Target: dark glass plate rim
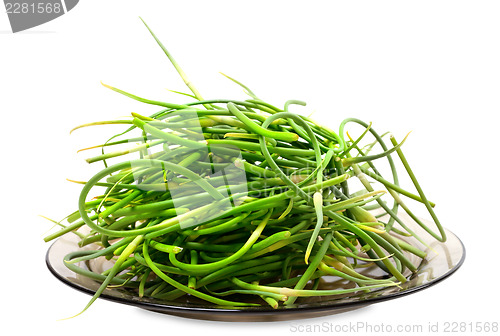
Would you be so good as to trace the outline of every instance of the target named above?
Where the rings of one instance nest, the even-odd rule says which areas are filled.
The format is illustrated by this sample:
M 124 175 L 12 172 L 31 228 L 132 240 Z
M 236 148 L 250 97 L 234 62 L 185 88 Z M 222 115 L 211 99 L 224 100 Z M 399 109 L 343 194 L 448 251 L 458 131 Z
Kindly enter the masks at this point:
M 104 293 L 100 295 L 100 298 L 110 301 L 137 307 L 148 310 L 159 312 L 175 314 L 182 314 L 188 312 L 195 315 L 204 315 L 219 314 L 240 316 L 245 315 L 262 315 L 301 314 L 305 312 L 322 312 L 338 310 L 346 310 L 358 308 L 369 305 L 402 297 L 425 289 L 439 283 L 453 274 L 463 265 L 466 255 L 466 250 L 462 241 L 450 231 L 446 230 L 448 235 L 452 235 L 460 244 L 462 253 L 460 259 L 453 267 L 443 274 L 427 282 L 385 295 L 355 301 L 339 302 L 333 303 L 329 305 L 311 305 L 278 309 L 263 306 L 262 308 L 250 309 L 246 308 L 240 309 L 230 309 L 218 308 L 211 306 L 190 305 L 184 306 L 175 304 L 175 302 L 167 303 L 158 303 L 146 301 L 133 300 Z M 57 240 L 48 248 L 45 259 L 47 268 L 55 277 L 65 284 L 79 291 L 90 295 L 94 295 L 94 291 L 79 284 L 71 281 L 59 273 L 50 262 L 50 255 L 52 250 L 57 242 Z

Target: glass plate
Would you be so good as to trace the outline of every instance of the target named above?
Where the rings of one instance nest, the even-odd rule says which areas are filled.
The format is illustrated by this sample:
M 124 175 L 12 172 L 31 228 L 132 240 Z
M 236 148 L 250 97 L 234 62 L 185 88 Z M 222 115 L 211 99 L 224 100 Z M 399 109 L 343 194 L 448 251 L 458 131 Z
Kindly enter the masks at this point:
M 275 309 L 268 306 L 256 307 L 239 307 L 232 309 L 224 308 L 187 296 L 172 302 L 165 301 L 149 298 L 140 298 L 134 291 L 121 288 L 106 289 L 100 298 L 157 312 L 191 318 L 212 320 L 235 321 L 270 321 L 300 319 L 328 315 L 360 308 L 375 303 L 396 298 L 413 293 L 426 288 L 439 282 L 451 275 L 463 264 L 465 257 L 465 247 L 459 238 L 447 229 L 447 241 L 443 243 L 437 241 L 424 232 L 410 220 L 407 220 L 409 226 L 428 244 L 428 249 L 413 238 L 403 237 L 406 241 L 421 248 L 429 254 L 423 261 L 408 253 L 407 257 L 417 262 L 418 268 L 417 272 L 413 274 L 407 274 L 410 280 L 398 287 L 388 287 L 376 290 L 368 293 L 362 292 L 341 296 L 328 296 L 304 298 L 299 298 L 294 305 Z M 63 257 L 68 253 L 79 249 L 76 235 L 67 235 L 56 240 L 47 251 L 46 258 L 46 264 L 53 275 L 67 285 L 88 294 L 93 295 L 99 287 L 99 283 L 93 280 L 70 271 L 63 263 Z M 321 282 L 320 288 L 352 288 L 354 284 L 331 277 L 325 277 L 325 281 Z M 375 276 L 382 276 L 378 268 L 365 269 L 364 274 Z M 79 266 L 93 268 L 92 263 L 84 263 Z

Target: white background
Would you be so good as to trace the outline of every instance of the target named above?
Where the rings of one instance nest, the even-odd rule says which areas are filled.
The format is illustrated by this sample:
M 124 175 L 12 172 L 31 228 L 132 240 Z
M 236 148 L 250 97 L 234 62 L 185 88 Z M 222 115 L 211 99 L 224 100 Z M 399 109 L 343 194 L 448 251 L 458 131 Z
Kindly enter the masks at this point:
M 292 326 L 328 323 L 343 324 L 360 322 L 408 325 L 451 322 L 499 322 L 497 307 L 499 218 L 498 213 L 498 136 L 500 101 L 500 4 L 496 1 L 189 1 L 82 1 L 70 12 L 52 22 L 12 35 L 6 14 L 0 12 L 0 127 L 2 140 L 0 206 L 2 211 L 1 260 L 2 329 L 13 326 L 16 334 L 26 331 L 64 335 L 117 334 L 147 334 L 164 335 L 176 333 L 259 335 L 264 334 L 296 334 Z M 45 269 L 44 254 L 49 245 L 41 239 L 52 224 L 37 215 L 60 219 L 75 209 L 80 186 L 66 182 L 66 178 L 83 179 L 94 171 L 75 150 L 99 143 L 101 128 L 84 129 L 69 135 L 70 128 L 85 122 L 119 118 L 135 111 L 146 115 L 159 109 L 129 100 L 101 86 L 100 81 L 152 99 L 183 102 L 185 98 L 169 93 L 166 89 L 186 91 L 181 80 L 137 17 L 145 19 L 178 60 L 205 98 L 224 97 L 244 98 L 240 89 L 218 74 L 219 70 L 247 84 L 261 97 L 279 106 L 289 99 L 301 99 L 310 103 L 302 110 L 333 129 L 347 116 L 372 121 L 379 132 L 392 131 L 401 139 L 408 131 L 413 131 L 403 148 L 428 196 L 437 203 L 436 211 L 443 224 L 463 240 L 468 252 L 464 266 L 447 280 L 422 292 L 348 313 L 295 322 L 231 323 L 191 320 L 149 312 L 99 299 L 88 311 L 73 320 L 57 321 L 81 311 L 90 297 L 61 284 Z

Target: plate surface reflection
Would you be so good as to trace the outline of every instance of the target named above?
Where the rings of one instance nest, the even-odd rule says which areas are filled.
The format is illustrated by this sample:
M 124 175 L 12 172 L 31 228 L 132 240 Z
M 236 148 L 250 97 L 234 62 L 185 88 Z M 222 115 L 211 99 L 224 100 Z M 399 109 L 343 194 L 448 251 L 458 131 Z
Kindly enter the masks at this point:
M 300 319 L 334 314 L 360 308 L 375 303 L 404 296 L 426 288 L 439 282 L 455 272 L 463 264 L 465 257 L 465 247 L 458 237 L 446 229 L 447 240 L 444 244 L 421 232 L 417 232 L 424 240 L 428 247 L 412 238 L 404 237 L 406 241 L 426 251 L 428 255 L 423 261 L 411 254 L 406 255 L 419 266 L 417 272 L 413 274 L 408 273 L 409 281 L 398 287 L 387 287 L 367 293 L 359 292 L 342 296 L 330 296 L 299 298 L 294 305 L 275 309 L 268 306 L 256 307 L 238 307 L 234 309 L 224 309 L 212 304 L 187 296 L 187 295 L 173 302 L 163 301 L 147 297 L 140 298 L 134 291 L 120 288 L 106 289 L 100 298 L 157 312 L 191 318 L 230 321 L 270 321 Z M 64 283 L 76 289 L 91 295 L 100 287 L 98 282 L 75 273 L 68 269 L 63 262 L 63 257 L 68 253 L 79 250 L 77 243 L 79 238 L 74 235 L 67 235 L 56 240 L 47 251 L 46 258 L 47 265 L 52 274 Z M 318 289 L 353 288 L 354 284 L 338 278 L 323 277 Z M 373 276 L 383 276 L 378 268 L 368 268 L 362 273 Z M 89 263 L 79 265 L 93 269 L 98 266 Z M 411 225 L 413 230 L 419 231 L 419 227 Z

